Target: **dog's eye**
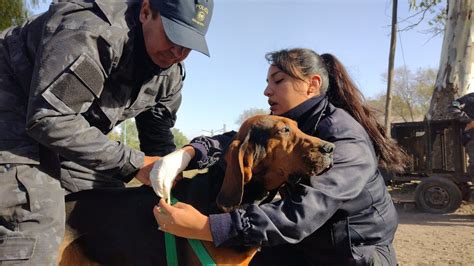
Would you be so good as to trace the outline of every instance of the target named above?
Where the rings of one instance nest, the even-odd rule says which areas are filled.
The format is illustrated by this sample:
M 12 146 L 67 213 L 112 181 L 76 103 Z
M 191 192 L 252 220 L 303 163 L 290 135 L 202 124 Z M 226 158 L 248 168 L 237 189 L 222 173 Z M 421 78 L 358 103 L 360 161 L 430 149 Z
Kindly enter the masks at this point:
M 282 128 L 277 132 L 280 134 L 289 134 L 290 132 L 290 128 L 287 126 L 286 126 Z

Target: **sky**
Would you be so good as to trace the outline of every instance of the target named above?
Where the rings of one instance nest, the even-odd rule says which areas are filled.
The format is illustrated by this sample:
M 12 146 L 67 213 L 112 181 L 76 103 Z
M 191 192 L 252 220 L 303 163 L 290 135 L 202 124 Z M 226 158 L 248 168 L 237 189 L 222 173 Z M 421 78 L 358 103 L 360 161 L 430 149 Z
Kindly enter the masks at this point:
M 214 0 L 214 8 L 212 20 L 206 37 L 210 52 L 210 58 L 194 50 L 185 61 L 186 73 L 183 90 L 183 98 L 175 127 L 190 139 L 200 135 L 206 135 L 220 133 L 224 130 L 238 130 L 237 120 L 244 111 L 253 108 L 268 109 L 267 99 L 263 94 L 266 84 L 266 77 L 269 66 L 264 57 L 267 52 L 288 48 L 303 47 L 312 49 L 319 53 L 332 53 L 343 63 L 365 97 L 370 98 L 385 93 L 387 86 L 382 74 L 387 73 L 390 43 L 392 0 Z M 411 30 L 398 33 L 395 61 L 395 67 L 406 67 L 412 70 L 423 68 L 438 68 L 441 51 L 442 35 L 435 37 L 424 32 L 430 27 L 423 21 L 419 26 Z M 402 28 L 417 19 L 404 20 L 414 14 L 409 9 L 409 0 L 398 0 L 398 21 L 406 21 L 398 26 Z M 50 1 L 42 0 L 41 5 L 33 12 L 37 13 L 45 11 Z

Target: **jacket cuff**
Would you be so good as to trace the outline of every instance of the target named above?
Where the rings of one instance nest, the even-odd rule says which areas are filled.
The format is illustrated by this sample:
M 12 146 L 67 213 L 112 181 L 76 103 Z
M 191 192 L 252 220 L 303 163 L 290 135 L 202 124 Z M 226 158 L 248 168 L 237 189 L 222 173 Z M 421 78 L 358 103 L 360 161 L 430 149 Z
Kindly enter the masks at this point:
M 224 213 L 222 214 L 214 214 L 209 216 L 209 220 L 210 228 L 214 245 L 218 247 L 228 240 L 238 235 L 232 224 L 232 221 L 230 213 Z
M 122 181 L 127 183 L 131 181 L 135 176 L 139 169 L 143 166 L 144 162 L 144 156 L 145 156 L 143 152 L 129 148 L 128 157 L 128 159 L 120 171 L 118 175 L 116 175 L 116 178 Z
M 187 170 L 194 169 L 200 169 L 199 164 L 198 162 L 202 161 L 202 160 L 207 153 L 206 147 L 201 143 L 191 143 L 185 146 L 190 146 L 194 148 L 195 152 L 195 156 L 193 157 L 188 165 Z

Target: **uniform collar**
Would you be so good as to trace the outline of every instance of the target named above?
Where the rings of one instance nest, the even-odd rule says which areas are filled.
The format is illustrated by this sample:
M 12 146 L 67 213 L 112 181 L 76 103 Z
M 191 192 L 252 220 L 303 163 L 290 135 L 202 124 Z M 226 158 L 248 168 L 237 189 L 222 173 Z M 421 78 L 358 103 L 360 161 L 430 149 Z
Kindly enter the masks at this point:
M 328 100 L 325 94 L 316 96 L 309 99 L 294 108 L 286 113 L 281 115 L 296 121 L 300 129 L 307 134 L 313 135 L 321 119 L 325 114 L 321 112 L 325 110 L 328 105 Z
M 136 5 L 139 7 L 140 1 L 135 0 L 121 1 L 115 1 L 111 2 L 110 0 L 103 1 L 105 0 L 95 0 L 95 2 L 107 19 L 110 25 L 112 25 L 115 23 L 119 22 L 119 21 L 123 23 L 123 17 L 125 13 L 126 13 L 128 9 Z
M 283 116 L 291 119 L 296 121 L 300 120 L 300 118 L 306 114 L 316 106 L 321 107 L 318 109 L 323 109 L 323 104 L 320 103 L 322 103 L 325 96 L 326 95 L 321 95 L 310 98 L 282 115 Z M 322 110 L 314 110 L 318 113 Z M 312 112 L 310 113 L 314 113 L 316 112 Z

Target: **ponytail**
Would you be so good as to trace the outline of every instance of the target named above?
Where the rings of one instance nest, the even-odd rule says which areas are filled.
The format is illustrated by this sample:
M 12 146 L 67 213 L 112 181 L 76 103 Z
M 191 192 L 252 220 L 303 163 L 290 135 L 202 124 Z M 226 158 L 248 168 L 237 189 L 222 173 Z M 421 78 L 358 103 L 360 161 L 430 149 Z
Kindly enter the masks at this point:
M 321 58 L 325 65 L 328 73 L 329 85 L 326 93 L 329 101 L 335 106 L 346 111 L 365 128 L 373 143 L 375 151 L 379 158 L 379 163 L 381 167 L 394 172 L 402 172 L 406 166 L 406 155 L 397 144 L 386 135 L 386 130 L 376 119 L 375 114 L 365 102 L 363 95 L 357 88 L 351 79 L 343 65 L 336 57 L 331 54 L 322 54 Z

